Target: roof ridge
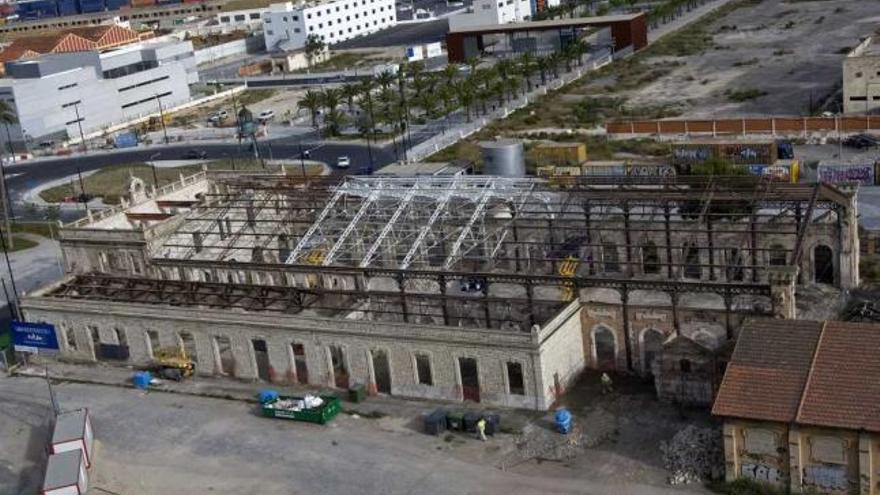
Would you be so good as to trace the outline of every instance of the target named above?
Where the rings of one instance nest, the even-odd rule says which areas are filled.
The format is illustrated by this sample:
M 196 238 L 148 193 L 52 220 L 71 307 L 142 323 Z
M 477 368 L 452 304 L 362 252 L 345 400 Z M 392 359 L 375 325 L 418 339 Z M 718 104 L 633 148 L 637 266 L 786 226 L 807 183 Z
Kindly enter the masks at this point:
M 804 405 L 806 396 L 813 379 L 816 361 L 823 341 L 825 336 L 825 332 L 828 324 L 828 320 L 825 320 L 822 324 L 817 342 L 814 349 L 807 378 L 805 381 L 801 392 L 797 411 L 795 415 L 794 421 L 800 423 L 800 420 Z

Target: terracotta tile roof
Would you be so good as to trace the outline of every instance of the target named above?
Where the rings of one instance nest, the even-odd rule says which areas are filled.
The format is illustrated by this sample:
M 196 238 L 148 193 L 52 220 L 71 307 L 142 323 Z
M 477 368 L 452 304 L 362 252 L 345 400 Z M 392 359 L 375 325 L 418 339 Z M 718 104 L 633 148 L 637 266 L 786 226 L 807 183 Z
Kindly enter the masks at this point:
M 713 415 L 773 421 L 789 422 L 795 419 L 808 375 L 814 352 L 823 324 L 819 322 L 763 319 L 749 321 L 742 329 L 713 407 Z
M 97 42 L 111 29 L 115 26 L 111 25 L 99 25 L 97 26 L 89 26 L 72 28 L 65 30 L 65 32 L 72 33 L 92 41 Z
M 797 418 L 798 423 L 880 432 L 880 324 L 828 322 L 822 334 Z
M 93 42 L 73 33 L 65 32 L 17 38 L 5 49 L 0 54 L 0 62 L 4 62 L 17 60 L 28 52 L 43 54 L 57 52 L 64 52 L 90 50 L 94 48 L 94 42 Z

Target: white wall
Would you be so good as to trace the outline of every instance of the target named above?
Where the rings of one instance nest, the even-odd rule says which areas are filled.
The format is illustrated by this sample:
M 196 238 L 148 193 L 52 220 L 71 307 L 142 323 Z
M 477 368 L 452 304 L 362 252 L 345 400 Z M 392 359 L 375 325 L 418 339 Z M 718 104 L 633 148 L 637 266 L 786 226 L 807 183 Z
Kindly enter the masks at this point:
M 450 30 L 456 30 L 469 27 L 480 26 L 486 26 L 519 22 L 529 19 L 531 15 L 531 6 L 529 0 L 475 0 L 472 7 L 467 12 L 449 17 L 449 24 Z

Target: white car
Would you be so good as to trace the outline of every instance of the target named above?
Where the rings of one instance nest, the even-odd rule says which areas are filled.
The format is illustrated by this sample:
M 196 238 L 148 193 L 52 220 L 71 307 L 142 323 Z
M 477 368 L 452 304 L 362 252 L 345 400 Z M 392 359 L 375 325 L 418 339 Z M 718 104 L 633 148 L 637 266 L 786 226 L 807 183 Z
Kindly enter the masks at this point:
M 339 156 L 337 160 L 337 167 L 340 168 L 349 168 L 350 166 L 350 161 L 349 157 L 345 156 Z
M 273 119 L 276 113 L 272 110 L 264 110 L 259 114 L 258 119 L 261 121 L 267 121 Z
M 209 116 L 209 122 L 221 122 L 227 119 L 229 115 L 227 111 L 225 110 L 221 110 Z

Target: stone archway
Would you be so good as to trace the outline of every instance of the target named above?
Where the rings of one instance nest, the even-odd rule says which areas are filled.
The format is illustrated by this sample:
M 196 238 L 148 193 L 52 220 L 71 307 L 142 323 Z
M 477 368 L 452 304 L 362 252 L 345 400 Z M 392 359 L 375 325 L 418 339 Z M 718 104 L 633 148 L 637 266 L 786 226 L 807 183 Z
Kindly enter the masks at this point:
M 597 369 L 616 369 L 617 342 L 613 331 L 602 325 L 595 327 L 592 333 L 592 340 L 594 364 Z
M 814 246 L 814 282 L 833 285 L 835 280 L 833 253 L 830 247 L 821 244 Z

